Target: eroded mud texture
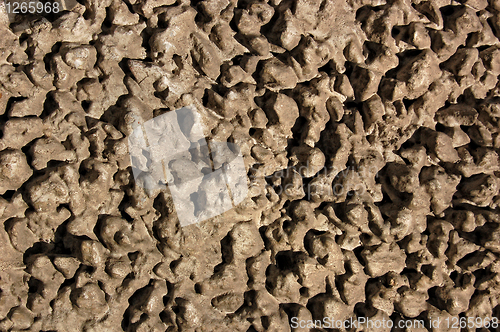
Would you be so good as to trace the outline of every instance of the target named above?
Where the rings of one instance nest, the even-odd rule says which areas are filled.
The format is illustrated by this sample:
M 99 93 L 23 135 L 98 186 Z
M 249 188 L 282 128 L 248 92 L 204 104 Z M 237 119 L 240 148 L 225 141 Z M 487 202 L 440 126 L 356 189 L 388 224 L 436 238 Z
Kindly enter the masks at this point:
M 493 317 L 500 315 L 499 123 L 500 117 L 500 2 L 481 0 L 446 1 L 442 0 L 261 0 L 82 0 L 69 11 L 47 15 L 20 15 L 14 23 L 1 13 L 0 37 L 0 331 L 290 331 L 290 318 L 308 319 L 366 317 L 374 319 Z M 249 196 L 236 208 L 210 220 L 181 228 L 168 189 L 146 192 L 140 179 L 134 180 L 126 141 L 136 124 L 190 104 L 203 114 L 209 140 L 235 142 L 241 149 L 248 174 Z M 215 198 L 207 187 L 206 199 Z

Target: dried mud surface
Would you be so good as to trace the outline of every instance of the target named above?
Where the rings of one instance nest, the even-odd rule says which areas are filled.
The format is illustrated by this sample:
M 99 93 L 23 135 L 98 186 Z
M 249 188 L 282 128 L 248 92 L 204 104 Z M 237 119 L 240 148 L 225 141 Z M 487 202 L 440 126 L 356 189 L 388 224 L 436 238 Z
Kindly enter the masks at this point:
M 268 1 L 202 0 L 82 0 L 69 11 L 48 15 L 26 15 L 11 23 L 3 11 L 0 26 L 0 240 L 0 331 L 290 331 L 290 319 L 369 317 L 375 319 L 490 317 L 500 316 L 499 122 L 500 118 L 500 2 L 481 0 L 446 1 L 442 0 L 272 0 Z M 180 227 L 169 190 L 146 191 L 132 175 L 127 140 L 135 124 L 190 104 L 203 113 L 208 139 L 236 143 L 241 149 L 248 172 L 249 195 L 237 208 L 197 225 Z

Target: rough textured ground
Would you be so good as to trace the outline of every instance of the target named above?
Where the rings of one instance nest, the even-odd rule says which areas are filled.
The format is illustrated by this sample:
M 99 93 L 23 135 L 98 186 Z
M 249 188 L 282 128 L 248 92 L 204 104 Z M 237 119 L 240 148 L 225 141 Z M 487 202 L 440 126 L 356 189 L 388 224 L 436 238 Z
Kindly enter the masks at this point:
M 289 319 L 349 318 L 356 315 L 378 319 L 473 317 L 500 316 L 499 122 L 500 118 L 500 1 L 478 0 L 451 1 L 441 0 L 272 0 L 268 1 L 204 0 L 81 0 L 72 10 L 50 15 L 25 15 L 10 23 L 3 11 L 0 16 L 0 222 L 0 331 L 290 331 Z M 168 189 L 148 192 L 132 176 L 127 141 L 135 123 L 192 104 L 203 114 L 209 139 L 239 144 L 248 172 L 250 191 L 247 199 L 234 210 L 202 223 L 180 228 Z

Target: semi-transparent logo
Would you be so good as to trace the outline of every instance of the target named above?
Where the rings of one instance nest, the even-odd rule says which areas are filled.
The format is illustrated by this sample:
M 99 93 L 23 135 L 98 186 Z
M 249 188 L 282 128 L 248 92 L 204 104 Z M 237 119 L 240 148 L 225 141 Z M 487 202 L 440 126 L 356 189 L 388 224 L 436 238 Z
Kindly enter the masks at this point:
M 194 107 L 185 107 L 156 117 L 142 124 L 137 123 L 128 140 L 129 150 L 134 177 L 137 183 L 143 186 L 149 192 L 164 188 L 168 185 L 181 226 L 185 226 L 196 223 L 221 214 L 231 209 L 245 199 L 248 189 L 246 171 L 242 155 L 237 145 L 226 142 L 207 142 L 205 138 L 201 118 Z

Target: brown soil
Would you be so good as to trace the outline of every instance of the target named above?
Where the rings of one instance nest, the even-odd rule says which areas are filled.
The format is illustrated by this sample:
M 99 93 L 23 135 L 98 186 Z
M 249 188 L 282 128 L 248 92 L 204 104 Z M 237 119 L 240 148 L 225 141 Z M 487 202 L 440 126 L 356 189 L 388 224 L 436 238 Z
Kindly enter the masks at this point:
M 0 331 L 289 331 L 292 317 L 302 320 L 361 317 L 383 320 L 500 316 L 500 168 L 499 164 L 500 134 L 500 2 L 481 0 L 322 0 L 79 0 L 57 14 L 8 16 L 0 4 L 0 222 Z M 181 228 L 169 188 L 146 190 L 140 179 L 134 179 L 128 152 L 128 138 L 137 124 L 190 104 L 202 113 L 208 141 L 228 141 L 240 147 L 248 174 L 249 196 L 233 210 L 197 224 Z

